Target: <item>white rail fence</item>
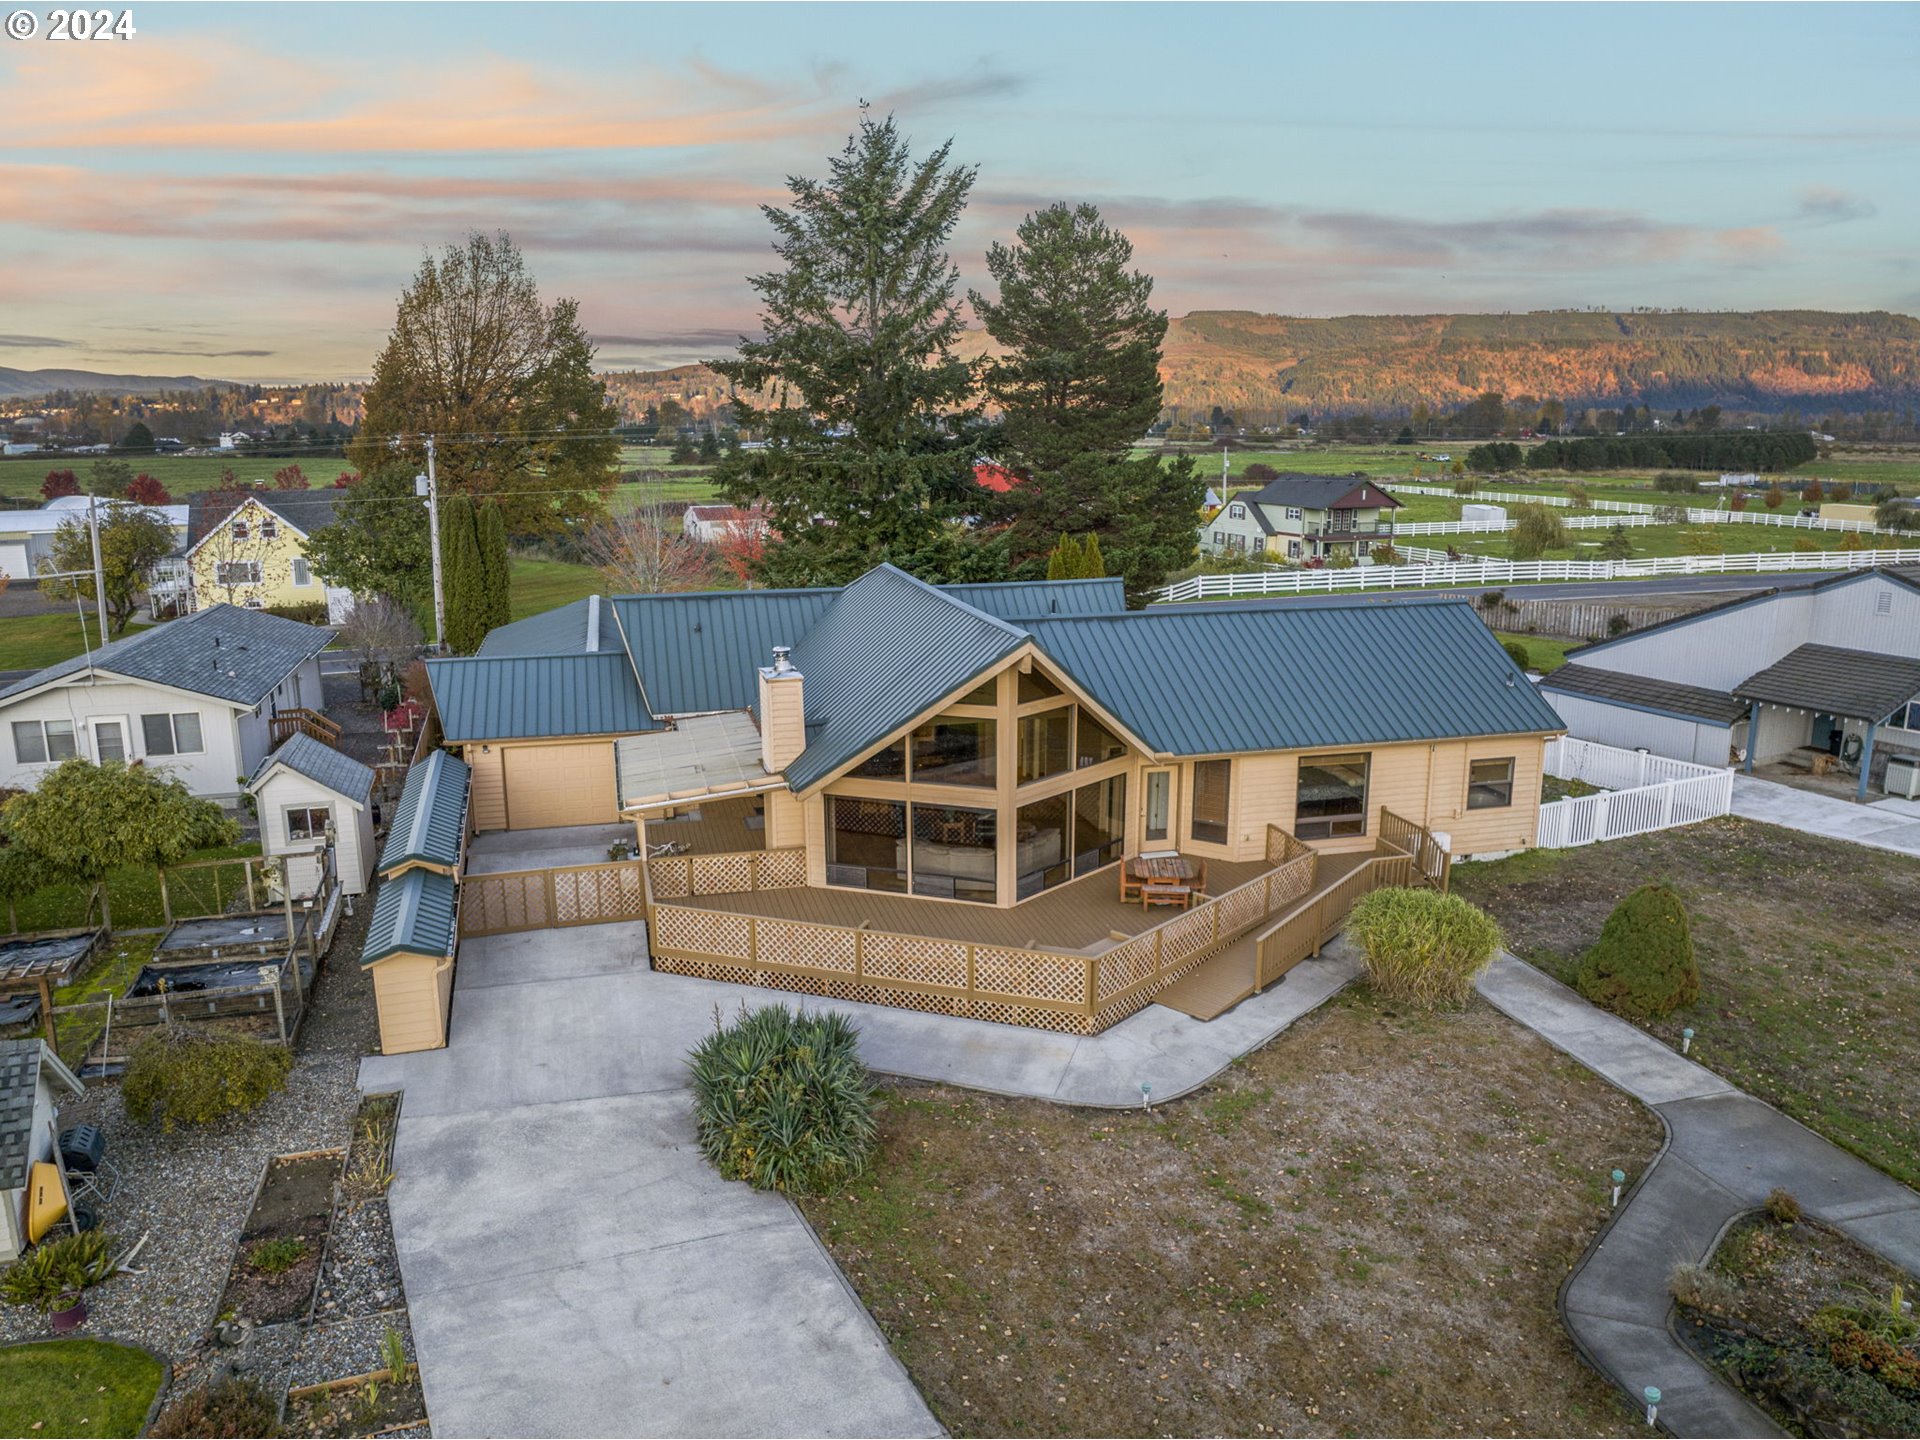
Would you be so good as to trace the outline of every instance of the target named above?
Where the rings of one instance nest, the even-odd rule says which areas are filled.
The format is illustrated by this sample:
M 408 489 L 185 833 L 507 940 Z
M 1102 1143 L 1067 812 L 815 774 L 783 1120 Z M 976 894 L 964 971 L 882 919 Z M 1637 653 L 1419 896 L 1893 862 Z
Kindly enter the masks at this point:
M 1710 767 L 1568 737 L 1548 742 L 1545 758 L 1546 774 L 1603 787 L 1599 794 L 1550 802 L 1540 806 L 1536 842 L 1540 848 L 1569 848 L 1668 829 L 1726 815 L 1731 813 L 1733 770 Z
M 1200 600 L 1462 585 L 1494 585 L 1563 581 L 1593 581 L 1723 573 L 1772 573 L 1852 570 L 1884 566 L 1920 564 L 1920 548 L 1818 552 L 1769 552 L 1606 561 L 1480 559 L 1454 563 L 1376 564 L 1340 569 L 1279 568 L 1256 572 L 1195 576 L 1160 589 L 1156 603 L 1181 603 Z M 1409 547 L 1401 551 L 1411 559 L 1445 554 L 1440 551 Z
M 1666 519 L 1655 510 L 1561 517 L 1561 524 L 1568 529 L 1610 529 L 1616 526 L 1631 528 L 1679 523 L 1702 525 L 1723 524 L 1751 524 L 1795 529 L 1868 533 L 1891 533 L 1869 522 L 1763 512 L 1686 509 L 1684 522 Z M 1393 535 L 1420 535 L 1511 531 L 1519 522 L 1511 517 L 1504 520 L 1394 521 Z

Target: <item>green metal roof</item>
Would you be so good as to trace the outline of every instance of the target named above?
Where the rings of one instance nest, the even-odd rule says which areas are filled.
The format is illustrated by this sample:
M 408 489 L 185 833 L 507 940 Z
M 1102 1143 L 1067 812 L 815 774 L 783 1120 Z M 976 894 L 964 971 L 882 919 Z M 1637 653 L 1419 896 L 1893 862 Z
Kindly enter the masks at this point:
M 403 953 L 439 957 L 452 956 L 455 947 L 456 883 L 452 876 L 416 868 L 380 884 L 360 959 L 363 968 L 390 956 Z
M 384 874 L 409 863 L 455 867 L 460 857 L 465 834 L 470 778 L 468 765 L 445 750 L 437 750 L 410 768 L 379 859 L 379 868 Z
M 293 669 L 325 648 L 334 639 L 330 630 L 259 611 L 222 604 L 133 633 L 95 649 L 90 659 L 93 670 L 201 694 L 249 708 L 260 703 Z M 87 656 L 78 656 L 41 670 L 0 691 L 1 701 L 89 669 Z
M 539 656 L 477 657 L 427 660 L 428 674 L 446 740 L 457 743 L 533 738 L 627 734 L 656 728 L 624 652 Z
M 588 597 L 491 630 L 475 654 L 482 658 L 586 653 L 590 611 L 598 606 L 598 651 L 617 652 L 622 648 L 610 605 L 600 597 Z
M 824 778 L 880 739 L 1011 654 L 1027 641 L 1025 632 L 889 565 L 881 565 L 842 589 L 821 619 L 794 650 L 793 663 L 805 678 L 808 745 L 785 772 L 789 786 L 797 792 Z
M 796 647 L 840 592 L 833 588 L 617 596 L 612 602 L 651 711 L 661 717 L 753 708 L 757 700 L 757 668 L 770 664 L 774 645 Z
M 365 764 L 304 733 L 296 733 L 260 761 L 248 782 L 248 790 L 255 789 L 275 766 L 284 767 L 360 804 L 367 802 L 376 774 Z
M 1120 576 L 1090 579 L 945 585 L 938 587 L 944 594 L 1004 620 L 1061 616 L 1120 614 L 1127 610 L 1124 580 Z
M 1037 645 L 1157 754 L 1199 755 L 1405 742 L 1472 736 L 1562 731 L 1566 727 L 1464 600 L 1414 599 L 1287 607 L 1200 606 L 1155 608 L 1118 617 L 1031 622 Z

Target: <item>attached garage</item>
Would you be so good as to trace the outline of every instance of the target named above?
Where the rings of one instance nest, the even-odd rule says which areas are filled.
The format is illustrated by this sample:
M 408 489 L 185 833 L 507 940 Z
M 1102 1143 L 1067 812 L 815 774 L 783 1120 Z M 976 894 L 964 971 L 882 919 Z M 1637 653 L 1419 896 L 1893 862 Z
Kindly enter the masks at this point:
M 616 823 L 620 819 L 616 779 L 615 750 L 611 739 L 538 745 L 501 746 L 505 806 L 505 829 L 524 829 Z

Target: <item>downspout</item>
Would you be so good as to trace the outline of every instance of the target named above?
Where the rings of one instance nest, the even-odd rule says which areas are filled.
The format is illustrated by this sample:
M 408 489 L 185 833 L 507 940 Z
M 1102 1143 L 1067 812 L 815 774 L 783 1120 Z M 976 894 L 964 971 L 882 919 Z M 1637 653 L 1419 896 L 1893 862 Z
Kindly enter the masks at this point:
M 1864 804 L 1867 797 L 1874 740 L 1879 722 L 1873 720 L 1867 724 L 1859 765 L 1859 778 L 1856 799 Z
M 1755 759 L 1760 723 L 1761 702 L 1757 699 L 1751 702 L 1749 720 L 1749 730 L 1747 750 L 1744 769 L 1750 776 L 1754 771 Z

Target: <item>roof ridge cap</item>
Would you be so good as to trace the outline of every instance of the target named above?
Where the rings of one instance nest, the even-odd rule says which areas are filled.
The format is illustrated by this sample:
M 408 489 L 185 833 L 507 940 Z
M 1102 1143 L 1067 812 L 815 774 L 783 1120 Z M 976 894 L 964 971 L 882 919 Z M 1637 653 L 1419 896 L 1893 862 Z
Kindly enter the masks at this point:
M 882 574 L 903 580 L 938 598 L 941 602 L 982 620 L 1016 638 L 1027 638 L 1030 633 L 947 592 L 943 587 L 924 580 L 907 572 L 887 561 L 883 562 L 848 584 L 843 593 L 871 577 Z

